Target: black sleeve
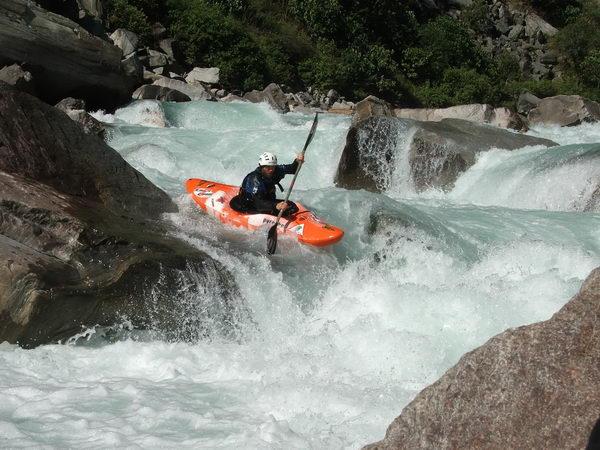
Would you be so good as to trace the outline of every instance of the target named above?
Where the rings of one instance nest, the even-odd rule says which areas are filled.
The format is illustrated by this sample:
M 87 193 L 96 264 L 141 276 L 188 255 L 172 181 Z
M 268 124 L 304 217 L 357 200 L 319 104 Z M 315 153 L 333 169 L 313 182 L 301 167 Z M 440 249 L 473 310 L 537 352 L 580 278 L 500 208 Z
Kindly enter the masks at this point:
M 282 171 L 283 173 L 288 174 L 294 174 L 296 171 L 298 167 L 299 163 L 297 159 L 295 159 L 292 164 L 283 165 L 279 165 L 279 167 Z

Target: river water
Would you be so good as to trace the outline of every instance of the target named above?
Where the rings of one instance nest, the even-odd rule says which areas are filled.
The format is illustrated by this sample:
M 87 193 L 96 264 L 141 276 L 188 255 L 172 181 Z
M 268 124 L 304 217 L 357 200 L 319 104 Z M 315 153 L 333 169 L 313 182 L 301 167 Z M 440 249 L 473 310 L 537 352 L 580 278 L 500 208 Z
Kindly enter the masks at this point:
M 253 317 L 242 340 L 232 341 L 214 338 L 194 343 L 165 342 L 140 332 L 92 329 L 67 342 L 26 350 L 6 343 L 0 344 L 0 442 L 3 447 L 66 447 L 324 449 L 356 448 L 382 438 L 388 425 L 420 390 L 437 379 L 465 353 L 507 328 L 547 319 L 574 295 L 589 272 L 600 264 L 600 214 L 583 212 L 600 173 L 600 124 L 567 129 L 539 129 L 530 133 L 557 140 L 563 146 L 550 149 L 493 150 L 482 154 L 475 165 L 459 178 L 452 192 L 414 192 L 406 165 L 407 140 L 399 140 L 394 170 L 382 194 L 336 188 L 333 179 L 351 120 L 345 116 L 323 115 L 291 198 L 310 206 L 320 217 L 347 230 L 343 241 L 330 249 L 314 249 L 280 238 L 276 256 L 265 256 L 266 236 L 226 228 L 200 212 L 183 193 L 183 180 L 194 176 L 238 185 L 263 151 L 272 151 L 286 164 L 302 147 L 313 117 L 294 113 L 281 116 L 262 104 L 195 102 L 166 105 L 144 100 L 109 115 L 98 112 L 95 116 L 114 125 L 109 145 L 175 199 L 181 211 L 165 218 L 173 224 L 173 233 L 219 260 L 233 274 Z

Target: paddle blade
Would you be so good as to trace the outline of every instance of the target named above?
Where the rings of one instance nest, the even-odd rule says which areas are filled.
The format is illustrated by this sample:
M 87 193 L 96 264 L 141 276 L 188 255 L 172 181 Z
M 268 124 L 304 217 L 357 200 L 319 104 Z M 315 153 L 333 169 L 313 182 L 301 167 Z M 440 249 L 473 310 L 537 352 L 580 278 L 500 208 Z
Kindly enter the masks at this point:
M 277 225 L 273 225 L 269 230 L 268 232 L 267 249 L 267 253 L 272 256 L 275 252 L 277 247 Z

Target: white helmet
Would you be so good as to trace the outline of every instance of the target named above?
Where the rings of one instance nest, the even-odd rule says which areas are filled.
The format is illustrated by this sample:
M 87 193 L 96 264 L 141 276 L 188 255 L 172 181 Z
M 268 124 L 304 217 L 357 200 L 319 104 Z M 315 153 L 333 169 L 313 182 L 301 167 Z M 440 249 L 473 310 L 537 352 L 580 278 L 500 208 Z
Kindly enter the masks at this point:
M 276 166 L 277 164 L 277 157 L 273 154 L 269 152 L 264 152 L 264 153 L 260 155 L 259 162 L 259 166 Z

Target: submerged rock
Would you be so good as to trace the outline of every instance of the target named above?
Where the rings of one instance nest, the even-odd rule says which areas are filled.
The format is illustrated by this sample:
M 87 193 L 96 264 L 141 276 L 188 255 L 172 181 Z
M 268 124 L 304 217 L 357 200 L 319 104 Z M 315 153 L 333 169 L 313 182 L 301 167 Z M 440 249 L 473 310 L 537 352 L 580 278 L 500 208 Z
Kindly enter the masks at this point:
M 597 330 L 600 319 L 600 268 L 596 268 L 587 278 L 578 294 L 549 320 L 505 331 L 475 350 L 465 355 L 435 383 L 422 391 L 402 412 L 389 427 L 383 440 L 364 448 L 371 450 L 397 449 L 538 448 L 583 449 L 593 428 L 600 415 L 600 341 Z
M 457 119 L 445 119 L 439 122 L 422 122 L 409 119 L 401 119 L 380 115 L 361 120 L 351 126 L 336 174 L 335 184 L 343 188 L 379 191 L 387 189 L 395 176 L 410 177 L 410 181 L 417 191 L 433 188 L 450 189 L 460 174 L 474 164 L 478 153 L 495 148 L 510 150 L 535 145 L 554 146 L 558 144 L 548 140 L 514 133 L 494 127 Z M 405 167 L 399 174 L 396 173 L 399 166 Z
M 210 334 L 237 335 L 237 325 L 248 313 L 239 300 L 240 296 L 232 277 L 222 265 L 204 253 L 168 235 L 168 230 L 158 220 L 163 213 L 178 210 L 170 198 L 124 161 L 122 157 L 96 136 L 86 134 L 64 114 L 31 96 L 0 84 L 0 262 L 0 340 L 31 347 L 69 337 L 88 327 L 98 325 L 108 326 L 128 320 L 136 327 L 152 328 L 168 339 L 194 340 Z

